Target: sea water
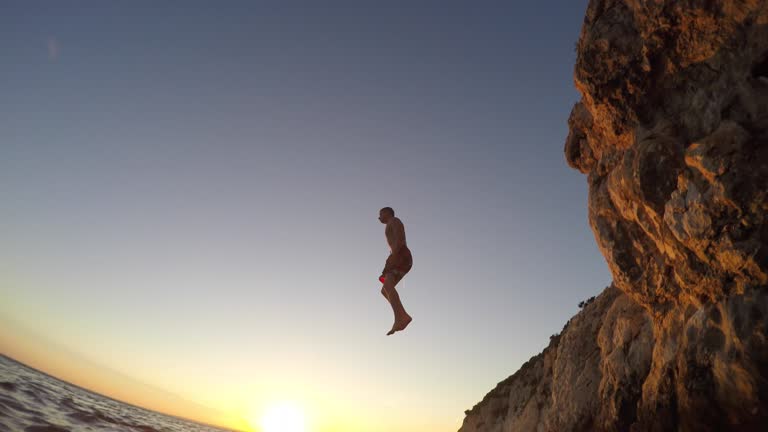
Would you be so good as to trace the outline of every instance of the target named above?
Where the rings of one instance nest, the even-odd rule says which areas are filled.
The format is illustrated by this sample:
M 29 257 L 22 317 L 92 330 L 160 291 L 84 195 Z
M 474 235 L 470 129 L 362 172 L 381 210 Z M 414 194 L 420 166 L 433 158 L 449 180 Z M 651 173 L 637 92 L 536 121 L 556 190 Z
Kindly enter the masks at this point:
M 141 432 L 226 432 L 226 430 L 200 424 L 144 409 L 114 400 L 67 383 L 21 364 L 6 356 L 0 354 L 0 432 L 113 432 L 118 431 Z

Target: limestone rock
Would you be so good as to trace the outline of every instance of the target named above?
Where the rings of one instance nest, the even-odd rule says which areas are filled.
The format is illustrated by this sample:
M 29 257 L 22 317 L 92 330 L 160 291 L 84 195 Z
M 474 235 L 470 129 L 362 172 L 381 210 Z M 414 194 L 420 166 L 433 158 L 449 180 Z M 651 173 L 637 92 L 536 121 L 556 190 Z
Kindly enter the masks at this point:
M 574 81 L 583 98 L 572 109 L 564 154 L 569 165 L 587 175 L 589 223 L 614 278 L 613 284 L 575 316 L 542 354 L 535 357 L 468 411 L 461 431 L 762 431 L 768 423 L 768 0 L 590 0 L 578 44 Z

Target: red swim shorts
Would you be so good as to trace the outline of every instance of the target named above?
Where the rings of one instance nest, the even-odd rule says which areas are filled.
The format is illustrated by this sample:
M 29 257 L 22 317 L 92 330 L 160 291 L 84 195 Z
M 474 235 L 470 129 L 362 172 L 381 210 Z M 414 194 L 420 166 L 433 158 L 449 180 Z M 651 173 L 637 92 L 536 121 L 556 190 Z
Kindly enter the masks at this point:
M 413 263 L 411 251 L 409 250 L 407 246 L 403 246 L 396 251 L 390 254 L 385 264 L 385 267 L 379 280 L 383 283 L 384 282 L 384 278 L 389 276 L 393 277 L 396 284 L 409 272 L 412 267 Z

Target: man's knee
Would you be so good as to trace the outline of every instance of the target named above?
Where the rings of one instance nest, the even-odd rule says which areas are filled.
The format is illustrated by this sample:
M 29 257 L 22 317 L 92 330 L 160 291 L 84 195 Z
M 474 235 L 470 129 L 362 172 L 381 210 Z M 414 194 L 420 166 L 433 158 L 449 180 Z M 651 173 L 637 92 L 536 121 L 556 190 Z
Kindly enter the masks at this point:
M 388 274 L 383 285 L 382 290 L 387 293 L 391 293 L 395 288 L 395 284 L 397 283 L 396 279 L 393 274 Z

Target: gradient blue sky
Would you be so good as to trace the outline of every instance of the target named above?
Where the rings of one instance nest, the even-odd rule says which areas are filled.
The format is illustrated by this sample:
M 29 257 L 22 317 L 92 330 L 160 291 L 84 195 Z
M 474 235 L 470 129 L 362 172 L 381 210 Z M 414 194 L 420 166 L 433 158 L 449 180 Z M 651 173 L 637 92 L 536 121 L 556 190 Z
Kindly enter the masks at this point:
M 278 399 L 297 399 L 317 416 L 317 430 L 449 430 L 458 428 L 464 412 L 545 345 L 576 311 L 578 302 L 603 290 L 611 278 L 586 221 L 587 179 L 566 165 L 563 155 L 568 113 L 579 97 L 572 83 L 575 48 L 587 0 L 524 2 L 185 2 L 158 6 L 155 2 L 5 2 L 0 17 L 0 240 L 0 316 L 5 322 L 2 352 L 41 367 L 70 354 L 235 418 Z M 391 205 L 404 223 L 415 264 L 399 291 L 414 321 L 407 331 L 385 338 L 393 317 L 376 281 L 388 252 L 377 210 Z M 39 359 L 10 341 L 35 340 L 51 348 Z M 235 420 L 200 419 L 233 425 Z

